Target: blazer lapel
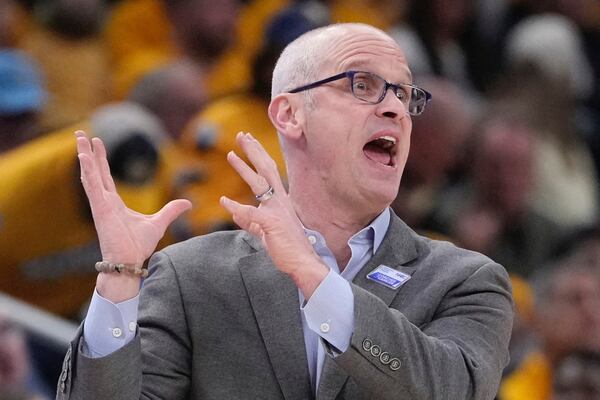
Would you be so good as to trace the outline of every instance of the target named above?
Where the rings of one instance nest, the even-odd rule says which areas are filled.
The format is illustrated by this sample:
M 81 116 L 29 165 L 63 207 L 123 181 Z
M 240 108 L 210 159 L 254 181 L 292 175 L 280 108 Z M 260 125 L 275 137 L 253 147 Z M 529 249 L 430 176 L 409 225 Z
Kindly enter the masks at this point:
M 301 320 L 298 290 L 294 283 L 288 276 L 277 269 L 264 249 L 254 240 L 246 240 L 258 251 L 240 259 L 240 271 L 270 360 L 275 374 L 285 399 L 292 400 L 303 400 L 313 398 L 311 386 Z
M 389 306 L 402 288 L 394 290 L 365 278 L 370 272 L 382 264 L 412 276 L 417 267 L 407 264 L 418 256 L 415 240 L 411 229 L 393 213 L 388 230 L 385 237 L 376 253 L 354 278 L 353 283 L 377 296 Z M 317 394 L 317 400 L 323 400 L 336 399 L 349 377 L 347 373 L 330 358 L 326 356 Z
M 385 265 L 404 273 L 412 276 L 417 267 L 408 263 L 418 257 L 414 234 L 412 230 L 401 220 L 393 213 L 389 227 L 385 237 L 377 251 L 372 258 L 353 279 L 353 283 L 362 288 L 372 293 L 381 299 L 389 306 L 396 296 L 402 290 L 402 286 L 395 290 L 368 279 L 367 276 L 371 271 L 381 265 Z

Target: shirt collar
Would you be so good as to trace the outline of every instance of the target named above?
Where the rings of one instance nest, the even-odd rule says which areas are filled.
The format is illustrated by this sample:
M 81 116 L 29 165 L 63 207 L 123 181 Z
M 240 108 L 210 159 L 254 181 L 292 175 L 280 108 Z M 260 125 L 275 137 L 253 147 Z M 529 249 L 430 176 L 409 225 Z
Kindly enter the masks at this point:
M 387 232 L 391 218 L 390 209 L 387 207 L 368 225 L 356 233 L 349 239 L 348 244 L 360 242 L 370 242 L 373 246 L 373 253 L 375 253 L 381 244 Z M 322 245 L 324 243 L 324 239 L 319 232 L 303 227 L 306 235 L 309 236 L 311 235 L 317 238 L 317 242 Z

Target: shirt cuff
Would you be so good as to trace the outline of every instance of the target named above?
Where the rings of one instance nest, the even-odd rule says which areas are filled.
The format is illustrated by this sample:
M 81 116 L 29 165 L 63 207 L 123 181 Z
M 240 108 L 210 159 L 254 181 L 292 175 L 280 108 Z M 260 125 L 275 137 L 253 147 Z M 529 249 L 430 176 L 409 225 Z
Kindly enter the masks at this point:
M 341 353 L 345 352 L 349 347 L 353 331 L 354 323 L 354 297 L 349 282 L 331 269 L 325 278 L 313 293 L 308 301 L 300 307 L 304 314 L 308 327 L 317 334 L 325 341 Z
M 131 341 L 135 336 L 137 325 L 139 294 L 133 298 L 116 304 L 104 298 L 95 290 L 90 304 L 84 325 L 83 340 L 84 338 L 83 348 L 84 354 L 93 358 L 97 358 L 106 356 L 123 347 Z

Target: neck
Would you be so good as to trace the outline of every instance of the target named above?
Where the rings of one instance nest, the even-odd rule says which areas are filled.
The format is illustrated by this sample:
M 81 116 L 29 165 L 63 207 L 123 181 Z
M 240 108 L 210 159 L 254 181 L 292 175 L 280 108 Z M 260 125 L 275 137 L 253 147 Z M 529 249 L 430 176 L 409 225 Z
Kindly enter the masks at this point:
M 345 267 L 351 256 L 351 252 L 348 242 L 351 236 L 369 224 L 382 211 L 368 213 L 360 212 L 361 207 L 344 207 L 340 203 L 331 202 L 326 196 L 322 196 L 317 200 L 305 191 L 300 191 L 296 192 L 290 187 L 290 196 L 296 212 L 300 220 L 306 228 L 317 231 L 325 238 L 328 247 L 332 252 L 341 270 Z

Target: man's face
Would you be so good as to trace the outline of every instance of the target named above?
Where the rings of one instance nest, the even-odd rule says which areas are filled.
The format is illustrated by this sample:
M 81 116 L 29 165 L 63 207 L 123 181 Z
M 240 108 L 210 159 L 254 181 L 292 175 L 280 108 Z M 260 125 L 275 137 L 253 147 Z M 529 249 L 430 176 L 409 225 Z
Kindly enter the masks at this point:
M 600 307 L 600 282 L 595 274 L 578 271 L 576 272 L 564 272 L 555 279 L 552 296 L 539 312 L 538 326 L 550 351 L 559 354 L 564 354 L 575 349 L 583 349 L 600 351 L 600 315 L 598 311 Z
M 239 8 L 239 0 L 222 0 L 211 2 L 204 0 L 187 0 L 172 9 L 169 15 L 176 33 L 176 37 L 180 45 L 189 56 L 203 62 L 211 62 L 218 58 L 227 47 L 231 45 L 234 38 Z
M 534 144 L 531 138 L 536 132 L 529 132 L 527 128 L 518 124 L 511 124 L 500 121 L 493 122 L 485 128 L 484 137 L 480 146 L 477 150 L 477 154 L 475 162 L 475 177 L 478 189 L 481 195 L 501 213 L 506 216 L 515 216 L 520 214 L 527 206 L 528 197 L 532 189 L 532 172 Z
M 389 89 L 383 101 L 378 104 L 371 104 L 353 97 L 349 79 L 343 79 L 311 90 L 312 104 L 306 107 L 306 122 L 303 130 L 306 137 L 306 168 L 316 172 L 319 181 L 312 190 L 325 191 L 334 204 L 344 204 L 374 212 L 380 211 L 394 200 L 397 193 L 403 169 L 408 155 L 412 123 L 405 107 Z M 373 31 L 355 28 L 333 38 L 327 50 L 328 60 L 323 63 L 318 80 L 344 71 L 357 70 L 375 73 L 391 83 L 411 83 L 411 76 L 403 53 L 392 40 Z

